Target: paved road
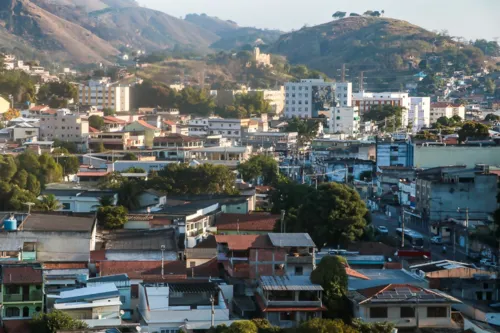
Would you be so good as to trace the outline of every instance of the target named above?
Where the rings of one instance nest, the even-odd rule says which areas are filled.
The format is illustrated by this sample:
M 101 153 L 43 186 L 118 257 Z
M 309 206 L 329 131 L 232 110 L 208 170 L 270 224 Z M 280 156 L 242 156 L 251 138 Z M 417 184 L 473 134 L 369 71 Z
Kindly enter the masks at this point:
M 435 245 L 430 243 L 430 239 L 432 236 L 428 230 L 424 230 L 419 224 L 407 223 L 405 227 L 421 233 L 424 237 L 424 249 L 431 251 L 432 256 L 432 260 L 445 260 L 443 259 L 455 260 L 465 262 L 469 262 L 469 261 L 464 251 L 463 251 L 457 246 L 454 253 L 452 245 L 445 245 L 448 252 L 444 253 L 442 251 L 442 245 Z M 382 226 L 388 227 L 389 235 L 396 235 L 396 228 L 400 227 L 398 218 L 393 217 L 389 217 L 384 214 L 374 212 L 372 215 L 372 223 L 375 227 Z

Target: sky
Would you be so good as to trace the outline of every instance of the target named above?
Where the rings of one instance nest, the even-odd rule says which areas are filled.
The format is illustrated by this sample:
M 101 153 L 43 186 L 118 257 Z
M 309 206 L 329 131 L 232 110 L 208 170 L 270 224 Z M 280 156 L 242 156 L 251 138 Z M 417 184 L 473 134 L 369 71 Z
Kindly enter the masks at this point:
M 328 22 L 334 12 L 339 11 L 362 13 L 367 10 L 385 10 L 385 16 L 405 20 L 429 30 L 448 30 L 450 35 L 470 39 L 482 38 L 492 40 L 496 37 L 500 37 L 500 0 L 353 0 L 347 1 L 331 0 L 184 0 L 137 0 L 140 4 L 149 8 L 159 10 L 176 17 L 182 17 L 190 13 L 205 13 L 211 16 L 216 16 L 222 19 L 235 21 L 241 26 L 248 26 L 260 28 L 279 29 L 285 31 L 299 29 L 306 24 L 310 26 Z

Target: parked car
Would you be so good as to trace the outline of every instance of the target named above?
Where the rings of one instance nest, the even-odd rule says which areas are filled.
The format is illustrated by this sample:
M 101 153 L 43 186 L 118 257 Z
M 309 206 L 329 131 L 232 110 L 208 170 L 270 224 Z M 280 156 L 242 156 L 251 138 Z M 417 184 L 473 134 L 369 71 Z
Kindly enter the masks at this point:
M 390 231 L 386 228 L 388 227 L 382 226 L 378 226 L 377 229 L 377 231 L 381 234 L 387 235 L 389 232 Z
M 443 243 L 442 238 L 441 236 L 433 236 L 432 238 L 431 236 L 431 240 L 430 238 L 432 244 L 441 244 Z

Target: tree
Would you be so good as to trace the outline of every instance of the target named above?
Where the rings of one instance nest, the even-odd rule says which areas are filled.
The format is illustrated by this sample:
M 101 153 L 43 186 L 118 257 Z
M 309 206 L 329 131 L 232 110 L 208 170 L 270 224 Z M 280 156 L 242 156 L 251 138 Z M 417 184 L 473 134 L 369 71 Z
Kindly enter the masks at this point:
M 97 115 L 93 115 L 88 118 L 89 126 L 94 128 L 98 130 L 101 130 L 104 126 L 104 119 L 101 117 Z
M 42 198 L 39 203 L 38 207 L 43 211 L 56 211 L 60 209 L 62 207 L 60 203 L 53 194 L 46 194 L 48 195 L 43 195 Z
M 351 314 L 349 311 L 348 300 L 346 304 L 346 296 L 348 284 L 348 277 L 345 269 L 346 265 L 345 259 L 343 257 L 335 256 L 325 256 L 320 262 L 311 274 L 311 282 L 321 285 L 323 288 L 323 301 L 328 310 L 328 316 L 331 318 L 341 318 L 345 320 L 350 320 Z
M 375 121 L 378 125 L 379 129 L 389 132 L 393 132 L 402 127 L 403 108 L 399 106 L 387 105 L 378 105 L 372 107 L 370 111 L 366 113 L 363 117 L 364 121 Z
M 491 114 L 487 114 L 485 118 L 485 121 L 494 122 L 498 121 L 500 120 L 500 116 L 490 113 Z
M 346 185 L 337 183 L 328 183 L 319 185 L 318 190 L 310 192 L 306 197 L 302 198 L 302 205 L 299 207 L 297 216 L 299 224 L 295 226 L 291 223 L 286 223 L 297 232 L 308 232 L 318 247 L 322 247 L 326 244 L 337 245 L 343 245 L 348 241 L 359 239 L 362 235 L 367 224 L 365 216 L 368 211 L 365 204 L 360 197 L 357 191 Z
M 242 176 L 243 180 L 247 182 L 250 181 L 255 180 L 259 177 L 262 177 L 262 180 L 265 185 L 274 184 L 278 181 L 278 164 L 274 158 L 270 156 L 264 155 L 257 155 L 252 157 L 248 160 L 238 165 L 237 169 Z
M 145 169 L 137 167 L 131 167 L 129 168 L 124 170 L 123 173 L 146 173 Z
M 258 333 L 258 329 L 254 322 L 253 322 L 249 320 L 239 320 L 232 323 L 229 328 L 228 333 Z
M 357 13 L 350 13 L 350 15 L 348 16 L 355 17 L 362 16 Z
M 18 170 L 16 162 L 13 156 L 9 155 L 0 155 L 0 180 L 9 182 L 16 174 Z
M 56 333 L 62 330 L 79 330 L 88 328 L 87 324 L 80 320 L 74 319 L 67 314 L 59 310 L 53 310 L 48 313 L 38 313 L 34 315 L 32 320 L 30 324 L 32 326 L 33 332 L 42 333 Z
M 346 12 L 338 11 L 336 12 L 331 16 L 334 18 L 340 19 L 345 17 L 347 14 Z
M 462 127 L 458 132 L 459 138 L 459 142 L 464 142 L 468 140 L 469 139 L 484 139 L 489 137 L 489 127 L 480 123 L 472 122 L 467 122 L 462 125 Z
M 319 318 L 315 318 L 308 321 L 301 323 L 297 332 L 298 333 L 358 333 L 358 331 L 351 326 L 347 325 L 341 320 L 335 320 Z
M 78 172 L 80 168 L 80 163 L 78 157 L 71 155 L 69 156 L 62 156 L 57 159 L 59 159 L 59 163 L 62 167 L 64 176 L 72 175 L 78 173 Z
M 106 150 L 103 143 L 101 142 L 99 142 L 97 143 L 89 145 L 93 152 L 97 153 L 101 153 L 105 151 Z
M 110 108 L 103 108 L 103 111 L 102 109 L 104 116 L 113 116 L 115 114 L 115 110 Z
M 309 142 L 314 138 L 315 138 L 318 132 L 319 128 L 319 122 L 316 120 L 312 120 L 302 119 L 295 117 L 291 118 L 293 119 L 288 120 L 287 125 L 285 128 L 285 132 L 298 132 L 298 139 L 299 145 L 303 145 L 307 142 Z
M 41 86 L 38 92 L 37 96 L 38 102 L 44 104 L 48 104 L 50 107 L 57 108 L 67 107 L 69 101 L 76 99 L 77 95 L 77 90 L 75 86 L 69 82 L 63 81 L 61 82 L 50 82 Z
M 485 82 L 485 88 L 488 93 L 492 95 L 494 94 L 496 89 L 496 85 L 494 81 L 490 78 L 487 78 Z
M 122 159 L 122 160 L 131 161 L 137 161 L 138 159 L 138 158 L 134 153 L 128 152 L 126 153 L 125 153 Z
M 111 195 L 108 196 L 104 196 L 99 198 L 99 204 L 101 207 L 114 206 L 115 198 Z
M 363 333 L 390 333 L 394 331 L 394 324 L 386 322 L 381 322 L 367 323 L 362 321 L 358 318 L 353 320 L 352 325 L 356 330 L 356 332 Z
M 363 15 L 366 16 L 372 16 L 373 15 L 373 11 L 372 10 L 368 10 L 364 12 Z
M 136 210 L 140 208 L 140 203 L 139 198 L 143 190 L 144 183 L 133 179 L 129 180 L 125 180 L 121 185 L 118 191 L 118 201 L 119 205 L 123 206 L 129 210 Z
M 9 108 L 8 111 L 4 112 L 3 115 L 3 119 L 7 121 L 9 121 L 16 118 L 20 117 L 21 114 L 20 114 L 19 110 L 11 108 Z
M 418 65 L 420 70 L 424 71 L 428 69 L 428 63 L 426 59 L 424 59 L 420 61 Z
M 126 208 L 122 206 L 106 206 L 102 207 L 99 207 L 97 211 L 97 219 L 100 225 L 101 225 L 106 229 L 112 230 L 117 229 L 123 228 L 124 225 L 127 221 L 127 216 L 128 212 Z
M 438 139 L 437 135 L 434 134 L 428 131 L 424 131 L 426 130 L 419 132 L 415 137 L 415 139 L 422 140 L 430 140 L 434 141 Z

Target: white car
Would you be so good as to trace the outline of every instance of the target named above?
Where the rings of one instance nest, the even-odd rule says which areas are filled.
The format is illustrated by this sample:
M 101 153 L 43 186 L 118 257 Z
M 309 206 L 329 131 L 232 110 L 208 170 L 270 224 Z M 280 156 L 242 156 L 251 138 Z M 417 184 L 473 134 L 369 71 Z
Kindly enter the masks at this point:
M 382 234 L 388 234 L 389 232 L 390 231 L 386 228 L 388 227 L 382 226 L 378 226 L 377 229 L 378 232 Z

